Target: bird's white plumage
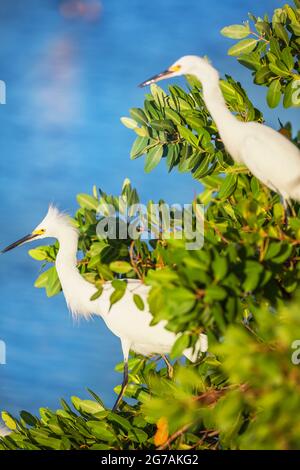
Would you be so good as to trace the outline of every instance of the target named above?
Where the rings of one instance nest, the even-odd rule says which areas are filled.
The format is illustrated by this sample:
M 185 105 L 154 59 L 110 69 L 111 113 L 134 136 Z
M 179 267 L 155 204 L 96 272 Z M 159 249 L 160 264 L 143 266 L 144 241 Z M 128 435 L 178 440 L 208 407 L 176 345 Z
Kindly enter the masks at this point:
M 186 74 L 194 75 L 202 83 L 204 101 L 210 113 L 216 124 L 223 142 L 228 152 L 235 161 L 246 165 L 253 174 L 267 186 L 281 195 L 285 200 L 292 199 L 300 201 L 300 150 L 284 136 L 268 126 L 254 122 L 241 122 L 228 110 L 219 85 L 219 75 L 216 69 L 204 58 L 193 56 L 184 56 L 178 60 L 170 67 L 168 72 L 157 76 L 150 80 L 152 82 L 171 77 Z M 147 85 L 149 81 L 142 84 Z
M 46 216 L 32 233 L 44 231 L 38 238 L 53 237 L 59 240 L 59 249 L 56 261 L 56 267 L 64 295 L 69 308 L 73 315 L 88 317 L 92 315 L 101 316 L 110 330 L 121 339 L 124 354 L 128 356 L 129 350 L 145 355 L 158 354 L 166 354 L 170 352 L 177 336 L 165 328 L 165 321 L 150 327 L 152 316 L 149 311 L 147 300 L 149 288 L 139 280 L 129 280 L 125 294 L 122 299 L 110 308 L 110 297 L 114 289 L 111 282 L 105 282 L 102 296 L 92 302 L 90 299 L 97 289 L 94 285 L 86 281 L 80 274 L 77 267 L 78 232 L 67 215 L 60 212 L 54 207 L 50 206 L 49 210 Z M 184 351 L 184 355 L 194 362 L 201 351 L 207 351 L 207 340 L 205 335 L 200 335 L 195 348 Z M 135 293 L 141 296 L 145 305 L 145 311 L 139 310 L 132 299 Z

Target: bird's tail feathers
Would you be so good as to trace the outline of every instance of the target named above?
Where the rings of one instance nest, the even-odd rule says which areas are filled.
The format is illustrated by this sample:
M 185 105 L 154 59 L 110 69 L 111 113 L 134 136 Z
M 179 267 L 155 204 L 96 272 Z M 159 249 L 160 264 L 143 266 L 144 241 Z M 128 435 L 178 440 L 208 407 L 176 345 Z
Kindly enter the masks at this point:
M 200 353 L 205 353 L 208 349 L 208 340 L 206 335 L 201 333 L 198 340 L 193 348 L 192 347 L 187 349 L 183 352 L 184 356 L 190 360 L 192 362 L 196 362 L 199 357 Z

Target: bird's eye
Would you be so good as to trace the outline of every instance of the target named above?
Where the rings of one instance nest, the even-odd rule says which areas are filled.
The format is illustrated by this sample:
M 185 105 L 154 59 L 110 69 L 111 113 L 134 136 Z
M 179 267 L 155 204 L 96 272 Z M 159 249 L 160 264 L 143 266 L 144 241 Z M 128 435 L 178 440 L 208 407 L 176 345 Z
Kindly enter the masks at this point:
M 45 233 L 47 231 L 44 229 L 37 229 L 39 230 L 35 230 L 33 233 L 33 235 L 41 235 Z
M 169 70 L 169 71 L 173 72 L 177 72 L 181 69 L 181 65 L 177 64 L 178 65 L 171 66 Z

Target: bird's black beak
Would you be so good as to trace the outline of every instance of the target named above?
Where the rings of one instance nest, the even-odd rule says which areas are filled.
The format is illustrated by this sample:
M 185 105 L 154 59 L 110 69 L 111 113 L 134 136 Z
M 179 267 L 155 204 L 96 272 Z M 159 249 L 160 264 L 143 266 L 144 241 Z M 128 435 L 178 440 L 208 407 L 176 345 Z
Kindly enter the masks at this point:
M 138 85 L 140 87 L 144 87 L 152 84 L 160 80 L 162 80 L 173 75 L 174 71 L 168 69 L 152 77 Z
M 0 252 L 1 254 L 9 251 L 21 245 L 26 242 L 31 240 L 37 237 L 40 234 L 36 233 L 37 234 L 31 233 L 33 234 L 29 234 L 15 242 L 11 244 L 5 248 Z

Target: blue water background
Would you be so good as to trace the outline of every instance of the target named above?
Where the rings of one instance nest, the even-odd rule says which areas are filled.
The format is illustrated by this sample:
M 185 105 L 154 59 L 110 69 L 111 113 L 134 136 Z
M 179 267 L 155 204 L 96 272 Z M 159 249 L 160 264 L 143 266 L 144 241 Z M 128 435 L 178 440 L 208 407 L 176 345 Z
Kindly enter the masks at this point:
M 276 127 L 279 119 L 297 122 L 296 111 L 277 109 L 268 111 L 265 101 L 265 89 L 253 85 L 249 72 L 225 54 L 232 42 L 218 34 L 223 25 L 242 22 L 248 11 L 258 14 L 268 13 L 285 2 L 272 0 L 219 1 L 189 0 L 101 0 L 90 0 L 91 14 L 73 14 L 68 1 L 42 0 L 0 0 L 0 78 L 7 84 L 7 105 L 0 105 L 0 218 L 1 222 L 0 247 L 31 231 L 44 215 L 50 201 L 71 212 L 76 209 L 76 193 L 89 192 L 95 183 L 107 192 L 118 194 L 124 177 L 129 177 L 138 189 L 142 200 L 163 198 L 170 202 L 189 203 L 201 187 L 190 175 L 168 174 L 163 163 L 149 175 L 144 175 L 142 159 L 130 162 L 129 153 L 134 134 L 120 124 L 120 117 L 128 114 L 128 108 L 142 104 L 144 91 L 136 87 L 138 83 L 163 69 L 183 54 L 207 54 L 221 73 L 229 72 L 247 88 L 254 103 L 264 111 L 267 122 Z M 113 369 L 122 358 L 119 342 L 106 328 L 101 320 L 74 322 L 68 312 L 62 295 L 47 300 L 43 290 L 35 289 L 33 283 L 39 272 L 39 264 L 28 257 L 25 246 L 0 258 L 0 338 L 7 344 L 7 365 L 0 365 L 0 408 L 14 412 L 25 409 L 35 413 L 40 406 L 58 407 L 58 398 L 72 395 L 87 396 L 85 387 L 89 387 L 101 395 L 109 406 L 114 400 L 113 387 L 122 379 Z

